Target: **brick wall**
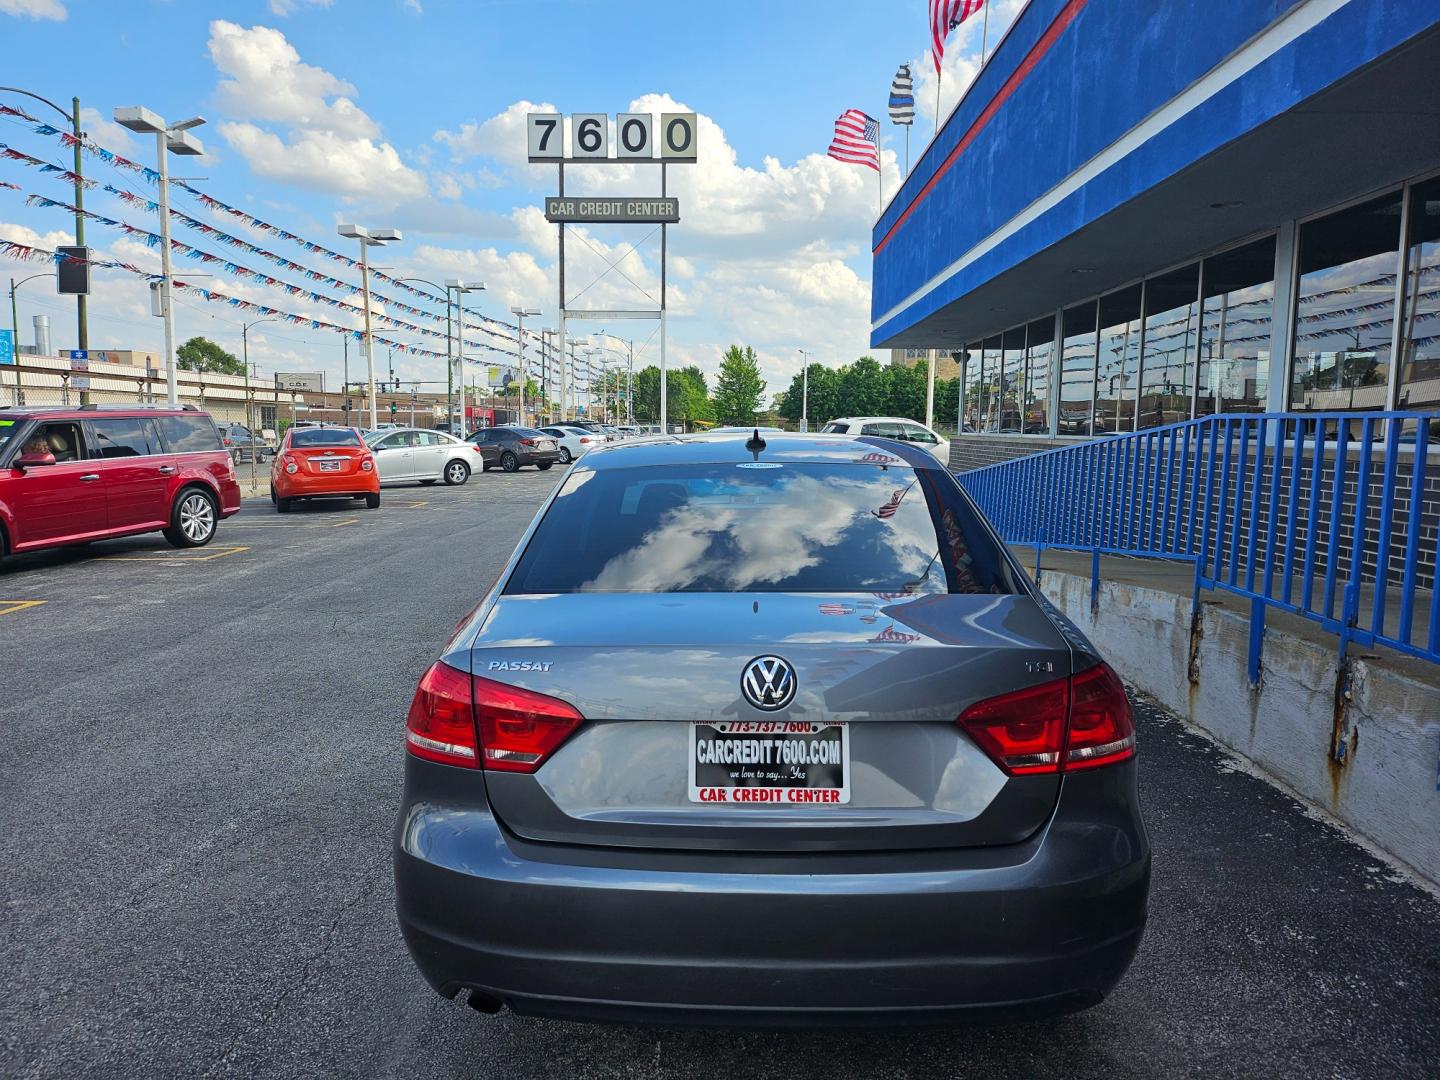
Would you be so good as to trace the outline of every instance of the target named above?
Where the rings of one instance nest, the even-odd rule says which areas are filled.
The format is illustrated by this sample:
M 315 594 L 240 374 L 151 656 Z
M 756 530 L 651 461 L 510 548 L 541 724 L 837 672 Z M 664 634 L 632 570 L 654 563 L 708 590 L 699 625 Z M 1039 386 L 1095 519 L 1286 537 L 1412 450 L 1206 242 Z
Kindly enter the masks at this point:
M 964 471 L 995 464 L 1065 445 L 1073 445 L 1074 440 L 1057 440 L 1035 437 L 1014 437 L 974 434 L 952 436 L 950 448 L 950 468 L 957 471 Z

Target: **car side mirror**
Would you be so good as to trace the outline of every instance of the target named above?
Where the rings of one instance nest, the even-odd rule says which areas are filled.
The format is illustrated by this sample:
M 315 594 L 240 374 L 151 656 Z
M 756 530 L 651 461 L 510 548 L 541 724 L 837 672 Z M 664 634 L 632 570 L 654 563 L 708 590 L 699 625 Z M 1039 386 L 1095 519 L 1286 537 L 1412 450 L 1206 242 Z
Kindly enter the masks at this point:
M 47 452 L 41 453 L 24 453 L 16 460 L 15 465 L 22 470 L 32 468 L 46 466 L 52 466 L 57 463 L 53 453 Z

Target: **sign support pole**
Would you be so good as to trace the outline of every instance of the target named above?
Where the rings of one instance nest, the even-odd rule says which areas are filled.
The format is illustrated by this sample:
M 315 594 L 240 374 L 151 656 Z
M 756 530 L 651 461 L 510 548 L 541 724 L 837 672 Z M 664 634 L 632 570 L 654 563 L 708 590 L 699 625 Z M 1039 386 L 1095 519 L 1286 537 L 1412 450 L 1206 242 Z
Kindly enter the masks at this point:
M 668 373 L 667 350 L 667 301 L 668 225 L 661 223 L 661 281 L 660 314 L 660 399 L 659 406 L 661 433 L 669 435 L 668 416 Z M 662 197 L 668 196 L 668 164 L 661 160 Z
M 562 366 L 561 423 L 567 422 L 563 367 L 566 357 L 567 321 L 565 271 L 565 223 L 557 224 L 558 232 L 559 254 L 558 271 L 559 313 L 557 329 L 558 345 Z M 558 164 L 558 195 L 565 195 L 565 170 L 563 161 Z

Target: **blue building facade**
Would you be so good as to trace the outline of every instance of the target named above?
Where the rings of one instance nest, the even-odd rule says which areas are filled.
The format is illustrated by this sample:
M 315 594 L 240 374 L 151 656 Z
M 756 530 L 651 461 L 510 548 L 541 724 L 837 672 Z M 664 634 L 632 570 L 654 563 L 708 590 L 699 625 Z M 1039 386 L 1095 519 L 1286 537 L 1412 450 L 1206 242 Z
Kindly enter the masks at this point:
M 874 227 L 873 346 L 944 349 L 963 364 L 961 417 L 978 434 L 1054 440 L 1141 430 L 1217 412 L 1431 409 L 1440 401 L 1440 0 L 1240 0 L 1230 4 L 1148 0 L 1031 0 Z

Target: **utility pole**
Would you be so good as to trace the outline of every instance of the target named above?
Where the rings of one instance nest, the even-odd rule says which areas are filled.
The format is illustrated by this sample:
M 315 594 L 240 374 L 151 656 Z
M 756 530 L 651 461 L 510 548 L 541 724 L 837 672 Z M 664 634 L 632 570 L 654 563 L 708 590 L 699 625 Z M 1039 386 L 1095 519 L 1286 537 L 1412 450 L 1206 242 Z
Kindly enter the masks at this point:
M 72 128 L 75 141 L 73 149 L 73 170 L 76 176 L 74 195 L 77 212 L 75 216 L 75 245 L 83 248 L 85 244 L 84 189 L 81 141 L 83 136 L 80 121 L 80 98 L 72 97 Z M 82 292 L 76 296 L 77 310 L 77 349 L 88 350 L 88 296 Z

